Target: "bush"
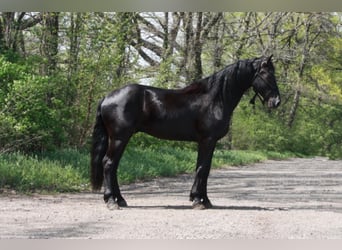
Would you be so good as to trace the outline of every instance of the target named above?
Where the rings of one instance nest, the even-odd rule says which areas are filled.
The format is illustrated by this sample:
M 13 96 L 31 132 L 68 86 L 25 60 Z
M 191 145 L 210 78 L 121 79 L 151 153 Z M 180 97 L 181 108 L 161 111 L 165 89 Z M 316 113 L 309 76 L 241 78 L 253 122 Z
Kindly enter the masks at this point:
M 88 184 L 77 170 L 71 165 L 60 166 L 58 162 L 46 160 L 39 160 L 38 157 L 28 156 L 18 153 L 14 153 L 10 154 L 0 154 L 0 187 L 5 188 L 14 189 L 23 192 L 42 191 L 55 192 L 78 191 L 89 185 Z
M 341 107 L 335 104 L 315 104 L 313 100 L 307 99 L 303 97 L 294 122 L 291 128 L 287 126 L 287 114 L 284 107 L 269 112 L 260 105 L 257 105 L 255 109 L 244 100 L 240 103 L 234 114 L 232 127 L 233 149 L 248 150 L 284 152 L 292 152 L 296 154 L 312 156 L 317 155 L 326 156 L 332 158 L 342 158 L 342 139 L 340 131 L 342 131 L 342 125 L 340 118 L 342 114 Z
M 65 119 L 65 113 L 61 105 L 62 101 L 57 97 L 62 95 L 55 92 L 59 89 L 56 85 L 56 78 L 40 76 L 31 71 L 29 66 L 9 62 L 0 57 L 0 82 L 1 86 L 0 99 L 0 132 L 0 151 L 14 151 L 18 150 L 25 151 L 48 150 L 60 145 L 64 140 L 65 135 L 64 131 Z

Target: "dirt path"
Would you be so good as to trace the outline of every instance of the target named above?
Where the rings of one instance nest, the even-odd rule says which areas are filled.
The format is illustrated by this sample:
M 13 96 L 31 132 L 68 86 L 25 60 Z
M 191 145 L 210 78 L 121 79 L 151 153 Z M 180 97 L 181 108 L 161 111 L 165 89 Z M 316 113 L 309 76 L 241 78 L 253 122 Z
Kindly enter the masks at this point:
M 177 178 L 167 178 L 159 179 L 149 182 L 122 186 L 122 192 L 130 207 L 117 211 L 108 211 L 102 200 L 102 194 L 87 193 L 54 195 L 37 195 L 32 197 L 13 195 L 0 195 L 0 238 L 76 238 L 165 239 L 188 239 L 218 238 L 231 239 L 252 239 L 307 238 L 311 239 L 342 238 L 342 161 L 330 161 L 324 158 L 294 159 L 283 161 L 269 161 L 248 166 L 227 168 L 211 172 L 208 185 L 208 193 L 215 208 L 201 211 L 191 209 L 191 204 L 187 199 L 193 179 L 191 175 L 183 175 Z

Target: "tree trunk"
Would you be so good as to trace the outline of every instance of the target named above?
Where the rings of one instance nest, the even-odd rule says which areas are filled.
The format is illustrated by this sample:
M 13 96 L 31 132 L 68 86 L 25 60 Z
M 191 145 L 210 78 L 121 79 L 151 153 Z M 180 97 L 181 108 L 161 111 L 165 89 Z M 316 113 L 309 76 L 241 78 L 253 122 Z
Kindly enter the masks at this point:
M 321 32 L 316 32 L 315 36 L 311 39 L 310 38 L 312 23 L 313 14 L 311 14 L 304 20 L 305 30 L 305 35 L 303 43 L 303 47 L 302 52 L 301 59 L 299 67 L 299 81 L 301 82 L 302 80 L 304 75 L 304 71 L 313 43 L 320 33 Z M 294 97 L 294 101 L 290 110 L 287 126 L 290 128 L 292 127 L 295 120 L 295 118 L 299 105 L 301 94 L 300 90 L 296 90 L 295 93 Z
M 293 103 L 291 107 L 288 120 L 288 124 L 287 124 L 290 129 L 292 127 L 295 120 L 295 118 L 299 104 L 301 93 L 299 90 L 296 90 L 295 93 L 293 100 Z
M 80 42 L 81 36 L 80 38 L 81 26 L 81 22 L 82 20 L 81 13 L 70 13 L 70 21 L 69 38 L 70 42 L 69 57 L 69 61 L 68 80 L 70 84 L 72 80 L 72 79 L 76 74 L 78 70 L 78 56 L 80 48 Z
M 59 20 L 59 12 L 45 12 L 43 15 L 43 30 L 41 48 L 41 52 L 42 56 L 46 58 L 48 62 L 43 65 L 42 70 L 44 75 L 53 75 L 57 67 L 58 42 Z
M 189 63 L 191 56 L 189 52 L 190 50 L 190 46 L 193 34 L 193 29 L 192 25 L 193 17 L 192 11 L 187 13 L 183 13 L 183 23 L 185 32 L 185 36 L 183 50 L 182 52 L 183 56 L 182 63 L 181 61 L 180 68 L 181 74 L 184 75 L 187 81 L 190 81 L 189 64 Z
M 5 50 L 10 50 L 15 51 L 16 49 L 15 32 L 16 34 L 15 27 L 15 12 L 5 12 L 3 13 L 2 14 L 3 24 L 3 28 L 2 30 L 4 31 L 2 37 L 3 37 L 4 47 Z
M 201 35 L 202 29 L 202 19 L 203 15 L 202 12 L 199 12 L 197 16 L 197 22 L 195 35 L 194 40 L 193 55 L 194 59 L 194 63 L 192 72 L 191 76 L 191 80 L 200 79 L 201 79 L 203 74 L 202 65 L 201 54 L 202 56 L 202 39 Z
M 127 41 L 133 40 L 132 39 L 133 35 L 133 25 L 132 20 L 134 17 L 135 13 L 127 12 L 119 12 L 118 14 L 117 12 L 118 19 L 117 26 L 118 24 L 117 31 L 117 39 L 118 37 L 116 44 L 117 53 L 116 53 L 118 57 L 116 71 L 116 77 L 119 83 L 120 82 L 121 82 L 123 78 L 127 71 L 127 56 L 126 49 L 128 45 Z

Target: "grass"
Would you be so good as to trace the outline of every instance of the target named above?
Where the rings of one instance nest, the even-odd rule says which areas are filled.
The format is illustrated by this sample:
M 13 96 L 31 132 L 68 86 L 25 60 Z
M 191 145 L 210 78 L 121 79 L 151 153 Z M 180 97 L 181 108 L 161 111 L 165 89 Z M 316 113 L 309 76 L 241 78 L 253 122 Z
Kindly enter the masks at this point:
M 27 155 L 20 153 L 0 154 L 0 190 L 9 189 L 13 189 L 19 192 L 27 193 L 34 192 L 72 192 L 90 190 L 89 179 L 89 156 L 87 152 L 73 149 L 65 149 L 63 150 L 36 155 Z M 146 180 L 160 176 L 174 176 L 181 173 L 193 173 L 194 171 L 197 154 L 195 150 L 190 148 L 182 148 L 169 146 L 153 147 L 149 147 L 129 146 L 123 155 L 118 172 L 119 180 L 120 184 L 127 184 L 135 181 Z M 248 151 L 236 151 L 216 150 L 213 159 L 213 168 L 229 165 L 244 165 L 262 161 L 269 159 L 281 159 L 290 157 L 292 155 L 270 152 Z
M 57 161 L 46 159 L 40 159 L 36 156 L 29 156 L 18 153 L 14 153 L 10 154 L 0 154 L 0 188 L 7 189 L 14 189 L 20 192 L 45 191 L 46 192 L 61 192 L 78 191 L 82 189 L 84 184 L 86 184 L 84 176 L 71 164 L 64 165 L 63 163 Z

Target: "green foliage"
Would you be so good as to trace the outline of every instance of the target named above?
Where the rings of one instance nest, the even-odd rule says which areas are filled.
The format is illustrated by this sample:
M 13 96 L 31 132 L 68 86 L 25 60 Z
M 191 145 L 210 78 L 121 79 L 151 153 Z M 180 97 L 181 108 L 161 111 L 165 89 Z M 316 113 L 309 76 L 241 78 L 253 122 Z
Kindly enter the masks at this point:
M 155 150 L 157 150 L 160 148 L 165 146 L 165 144 L 171 147 L 183 149 L 189 149 L 196 150 L 197 148 L 197 143 L 178 141 L 168 141 L 162 140 L 144 133 L 138 133 L 133 135 L 129 142 L 130 147 L 151 148 Z
M 303 100 L 303 106 L 304 112 L 301 112 L 295 124 L 295 130 L 292 134 L 293 140 L 293 145 L 298 146 L 293 150 L 309 155 L 325 155 L 331 158 L 342 158 L 342 139 L 340 131 L 341 131 L 342 127 L 341 119 L 342 115 L 341 105 L 333 105 L 321 103 L 318 103 L 313 106 L 310 100 Z
M 89 190 L 89 154 L 85 151 L 81 151 L 74 149 L 65 149 L 56 151 L 28 155 L 20 153 L 12 153 L 0 154 L 0 190 L 5 189 L 12 189 L 22 192 L 67 192 Z M 197 154 L 196 150 L 188 148 L 183 148 L 175 147 L 165 142 L 157 147 L 138 147 L 130 144 L 125 152 L 120 164 L 118 172 L 119 182 L 127 184 L 135 181 L 148 180 L 155 177 L 160 177 L 173 176 L 183 173 L 194 173 Z M 270 158 L 275 159 L 280 159 L 289 157 L 291 155 L 278 153 L 247 151 L 236 151 L 216 150 L 213 160 L 213 167 L 244 165 L 265 160 Z
M 0 57 L 0 81 L 3 85 L 1 89 L 0 100 L 1 107 L 0 114 L 1 119 L 0 126 L 0 137 L 1 139 L 0 148 L 28 150 L 36 150 L 47 149 L 52 146 L 59 145 L 63 138 L 63 118 L 65 114 L 63 108 L 63 100 L 59 98 L 64 95 L 58 85 L 57 78 L 42 76 L 35 74 L 31 69 L 30 65 L 13 63 L 4 60 L 4 57 Z
M 176 75 L 176 71 L 175 73 L 172 69 L 172 63 L 174 59 L 173 60 L 172 56 L 169 56 L 169 57 L 162 61 L 158 70 L 158 74 L 157 74 L 153 85 L 158 87 L 169 88 L 175 88 L 177 84 L 177 81 L 179 81 L 179 76 Z
M 72 166 L 72 168 L 85 180 L 86 183 L 89 178 L 90 174 L 89 169 L 89 154 L 87 150 L 83 149 L 84 150 L 69 148 L 65 148 L 67 149 L 61 149 L 53 151 L 47 151 L 42 153 L 38 153 L 34 154 L 34 157 L 42 161 L 48 161 L 56 163 L 59 166 L 63 168 L 65 167 Z
M 179 19 L 179 28 L 172 18 L 189 16 L 184 14 L 169 15 L 168 23 L 164 22 L 161 15 L 140 15 L 122 12 L 118 13 L 60 13 L 58 36 L 50 38 L 58 43 L 58 51 L 50 50 L 46 44 L 49 40 L 48 26 L 36 25 L 29 12 L 22 20 L 7 20 L 9 29 L 0 29 L 1 44 L 14 42 L 0 48 L 0 154 L 0 188 L 10 188 L 25 192 L 37 190 L 56 191 L 76 191 L 89 189 L 89 158 L 88 153 L 79 149 L 88 147 L 98 100 L 110 91 L 134 80 L 145 77 L 151 78 L 151 85 L 169 88 L 177 86 L 187 75 L 193 63 L 189 58 L 198 49 L 201 54 L 204 75 L 212 74 L 221 65 L 232 63 L 238 59 L 255 57 L 264 54 L 273 54 L 282 101 L 281 106 L 276 110 L 269 111 L 258 102 L 254 109 L 248 102 L 253 93 L 247 93 L 235 111 L 232 120 L 232 142 L 224 138 L 219 143 L 213 159 L 213 166 L 232 165 L 241 165 L 264 160 L 268 158 L 284 158 L 290 154 L 268 152 L 291 152 L 296 155 L 321 155 L 333 158 L 342 158 L 342 62 L 341 13 L 311 13 L 271 12 L 224 13 L 222 18 L 211 30 L 198 29 L 198 24 L 191 28 L 182 27 L 187 21 Z M 138 132 L 131 140 L 124 154 L 119 170 L 119 179 L 122 184 L 159 176 L 170 176 L 180 173 L 193 173 L 197 156 L 195 143 L 173 142 L 160 140 Z M 203 39 L 201 48 L 195 48 L 193 44 L 183 44 L 182 40 L 186 41 L 186 35 L 193 35 L 195 30 L 198 35 L 208 32 L 208 39 Z M 149 68 L 140 56 L 145 54 L 153 63 Z M 204 21 L 210 24 L 214 15 L 204 13 Z M 289 118 L 294 106 L 296 110 L 293 123 L 290 127 Z M 298 91 L 301 95 L 296 107 L 294 96 Z M 51 62 L 57 63 L 52 71 L 46 70 Z M 24 21 L 31 26 L 25 30 L 14 30 L 24 27 Z M 224 150 L 228 145 L 232 145 L 233 151 Z M 70 147 L 77 148 L 61 150 Z
M 233 147 L 237 149 L 250 150 L 262 150 L 280 152 L 290 152 L 301 155 L 324 155 L 333 158 L 342 158 L 342 138 L 340 132 L 342 128 L 341 118 L 341 106 L 321 103 L 313 103 L 311 99 L 303 98 L 301 104 L 299 112 L 293 125 L 290 129 L 284 121 L 284 113 L 280 110 L 273 110 L 269 112 L 258 105 L 254 108 L 244 100 L 242 102 L 236 110 L 233 119 L 233 124 L 232 128 L 233 134 Z
M 249 102 L 249 98 L 245 97 L 235 111 L 233 118 L 232 130 L 233 140 L 233 148 L 247 150 L 261 150 L 282 152 L 289 151 L 287 148 L 289 142 L 288 139 L 288 131 L 286 126 L 280 116 L 277 110 L 268 110 L 258 102 L 254 108 Z
M 193 151 L 164 146 L 159 148 L 158 150 L 154 148 L 145 148 L 129 147 L 125 152 L 121 162 L 121 166 L 118 172 L 119 179 L 121 183 L 129 183 L 138 180 L 144 180 L 159 176 L 173 176 L 180 173 L 184 173 L 193 171 L 196 158 L 196 153 Z
M 37 157 L 24 155 L 19 153 L 14 153 L 10 154 L 0 154 L 0 188 L 14 189 L 23 192 L 42 191 L 55 192 L 78 191 L 88 185 L 74 167 L 70 165 L 61 166 L 58 162 L 47 160 L 42 160 Z
M 31 152 L 55 150 L 67 146 L 82 148 L 89 144 L 97 103 L 106 93 L 127 83 L 144 77 L 151 78 L 152 85 L 170 88 L 177 86 L 185 79 L 193 63 L 190 55 L 200 51 L 204 75 L 212 74 L 219 67 L 243 58 L 248 58 L 272 53 L 283 103 L 277 110 L 270 112 L 257 103 L 255 110 L 248 103 L 251 93 L 244 98 L 235 111 L 232 121 L 232 143 L 225 138 L 220 141 L 219 147 L 224 148 L 230 145 L 239 150 L 256 150 L 289 151 L 309 155 L 319 154 L 334 158 L 342 157 L 341 143 L 342 67 L 341 13 L 241 12 L 224 13 L 222 18 L 210 29 L 206 30 L 216 15 L 203 12 L 203 20 L 209 25 L 199 26 L 194 20 L 201 15 L 193 14 L 193 27 L 185 27 L 187 14 L 177 13 L 168 16 L 167 22 L 160 13 L 89 13 L 60 13 L 58 40 L 54 36 L 49 40 L 58 42 L 58 51 L 49 50 L 47 45 L 50 26 L 36 25 L 29 12 L 19 21 L 20 12 L 13 16 L 15 20 L 5 19 L 11 29 L 0 29 L 0 38 L 5 45 L 0 48 L 0 152 L 18 151 Z M 163 143 L 152 137 L 139 134 L 133 138 L 131 145 L 155 150 L 163 147 Z M 209 37 L 203 36 L 197 49 L 193 43 L 184 44 L 187 35 L 200 35 L 207 32 Z M 175 148 L 186 149 L 197 149 L 194 143 L 169 142 Z M 301 95 L 297 107 L 293 96 L 299 91 Z M 52 60 L 56 65 L 52 71 L 46 72 Z M 14 30 L 25 26 L 23 20 L 31 26 L 25 30 Z M 290 112 L 294 114 L 294 123 L 289 125 Z

